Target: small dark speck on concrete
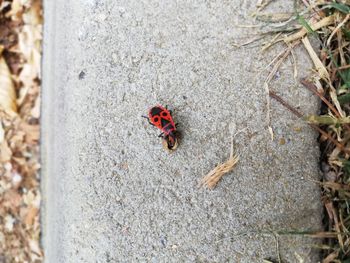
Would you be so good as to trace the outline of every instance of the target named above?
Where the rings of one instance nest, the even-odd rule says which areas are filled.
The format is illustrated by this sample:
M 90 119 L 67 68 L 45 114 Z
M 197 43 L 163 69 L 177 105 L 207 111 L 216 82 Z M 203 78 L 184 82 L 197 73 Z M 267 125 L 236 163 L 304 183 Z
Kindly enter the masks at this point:
M 163 236 L 163 237 L 160 238 L 161 243 L 164 248 L 166 247 L 167 239 L 167 238 Z
M 186 100 L 187 98 L 187 96 L 183 96 L 183 99 Z
M 85 71 L 81 71 L 79 74 L 79 78 L 80 80 L 84 79 L 86 74 Z
M 108 252 L 105 253 L 106 257 L 106 262 L 113 262 L 111 260 L 110 253 Z

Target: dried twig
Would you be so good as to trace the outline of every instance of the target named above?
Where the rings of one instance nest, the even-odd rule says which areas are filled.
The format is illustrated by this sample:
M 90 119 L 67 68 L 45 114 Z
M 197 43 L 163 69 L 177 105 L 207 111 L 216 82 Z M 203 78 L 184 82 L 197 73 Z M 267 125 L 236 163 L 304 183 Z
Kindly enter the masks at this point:
M 327 106 L 337 117 L 341 117 L 341 116 L 337 110 L 334 107 L 322 94 L 317 91 L 317 87 L 312 83 L 305 79 L 301 79 L 301 84 L 302 84 L 310 90 L 320 98 Z

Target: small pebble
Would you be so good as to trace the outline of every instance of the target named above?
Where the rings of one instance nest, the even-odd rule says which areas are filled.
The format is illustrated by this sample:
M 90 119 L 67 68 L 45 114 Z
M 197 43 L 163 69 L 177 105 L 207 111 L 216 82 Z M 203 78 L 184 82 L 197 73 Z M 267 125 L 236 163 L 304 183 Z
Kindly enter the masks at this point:
M 86 73 L 83 71 L 82 70 L 79 74 L 79 79 L 81 80 L 85 78 Z

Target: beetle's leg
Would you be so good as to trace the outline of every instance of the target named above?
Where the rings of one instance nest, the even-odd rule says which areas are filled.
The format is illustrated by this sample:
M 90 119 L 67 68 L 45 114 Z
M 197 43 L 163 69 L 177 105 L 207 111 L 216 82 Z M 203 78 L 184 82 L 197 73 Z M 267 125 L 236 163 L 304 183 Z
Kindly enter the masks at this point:
M 164 138 L 164 132 L 160 134 L 157 136 L 160 138 Z
M 168 105 L 166 105 L 165 108 L 166 109 L 169 111 L 170 115 L 172 115 L 172 110 L 170 110 L 168 109 Z
M 141 117 L 142 117 L 148 120 L 148 123 L 153 126 L 154 126 L 153 122 L 152 124 L 150 120 L 147 116 L 142 115 Z
M 175 123 L 175 127 L 178 128 L 180 126 L 182 126 L 178 123 Z

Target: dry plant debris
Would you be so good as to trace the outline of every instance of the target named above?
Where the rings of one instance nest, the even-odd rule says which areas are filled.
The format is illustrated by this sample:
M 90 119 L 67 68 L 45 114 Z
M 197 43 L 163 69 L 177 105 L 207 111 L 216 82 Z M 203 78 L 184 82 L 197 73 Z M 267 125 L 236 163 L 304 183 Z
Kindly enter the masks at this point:
M 226 162 L 219 164 L 205 176 L 201 179 L 199 186 L 201 187 L 205 187 L 209 189 L 214 189 L 223 176 L 228 173 L 232 171 L 235 167 L 239 160 L 239 156 L 233 152 L 233 143 L 232 141 L 232 146 L 230 156 L 228 160 Z
M 206 188 L 210 189 L 214 189 L 223 176 L 228 173 L 231 172 L 238 162 L 239 161 L 239 157 L 237 155 L 233 155 L 225 162 L 221 164 L 218 165 L 205 176 L 201 179 L 200 186 L 208 187 Z
M 340 262 L 350 262 L 350 129 L 350 12 L 350 2 L 343 0 L 334 1 L 328 0 L 319 0 L 313 1 L 309 0 L 295 1 L 295 12 L 289 19 L 286 15 L 262 14 L 262 10 L 272 1 L 260 0 L 257 13 L 254 14 L 259 22 L 264 21 L 266 23 L 260 25 L 264 36 L 268 35 L 272 36 L 270 41 L 263 43 L 262 52 L 280 42 L 287 46 L 285 50 L 275 57 L 269 65 L 272 69 L 269 73 L 265 83 L 265 90 L 270 97 L 276 100 L 297 116 L 305 119 L 320 134 L 319 139 L 322 153 L 320 162 L 323 173 L 323 178 L 319 183 L 322 189 L 322 199 L 325 209 L 325 232 L 314 233 L 310 236 L 317 238 L 323 238 L 324 243 L 320 248 L 324 253 L 323 263 Z M 309 55 L 314 65 L 314 72 L 309 76 L 300 80 L 301 84 L 319 97 L 322 103 L 321 114 L 313 116 L 306 116 L 270 89 L 269 84 L 281 64 L 289 55 L 293 56 L 292 49 L 301 43 Z M 312 46 L 309 41 L 311 37 L 318 40 L 321 48 Z M 260 19 L 260 17 L 268 18 L 268 21 Z
M 41 1 L 35 0 L 0 0 L 0 160 L 1 164 L 0 169 L 0 262 L 43 262 L 43 255 L 40 245 L 40 228 L 39 213 L 40 205 L 39 176 L 39 143 L 40 128 L 39 124 L 40 110 L 40 69 L 42 26 L 42 10 Z

